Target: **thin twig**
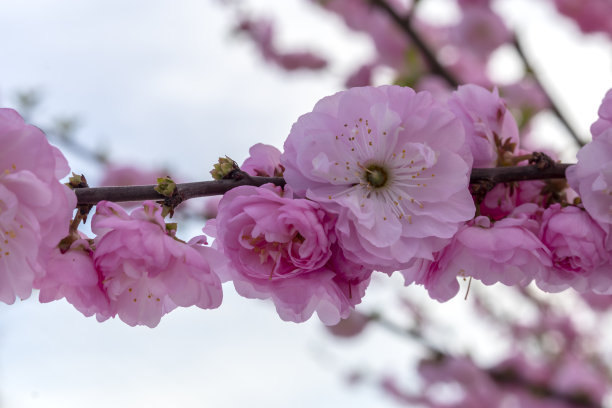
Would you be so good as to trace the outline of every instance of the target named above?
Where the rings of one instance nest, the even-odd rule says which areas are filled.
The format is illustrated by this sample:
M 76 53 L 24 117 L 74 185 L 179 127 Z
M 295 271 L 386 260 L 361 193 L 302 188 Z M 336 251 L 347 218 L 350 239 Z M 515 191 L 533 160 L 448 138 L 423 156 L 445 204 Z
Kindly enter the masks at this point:
M 525 53 L 524 49 L 516 36 L 513 39 L 513 44 L 527 71 L 536 82 L 547 98 L 550 106 L 550 109 L 566 129 L 577 144 L 581 147 L 585 145 L 585 142 L 581 140 L 577 133 L 569 123 L 565 116 L 561 112 L 558 107 L 558 106 L 545 88 L 536 71 Z
M 432 72 L 440 76 L 453 88 L 457 88 L 460 84 L 459 80 L 443 66 L 439 62 L 434 53 L 419 34 L 415 31 L 413 25 L 412 27 L 410 16 L 401 16 L 384 0 L 370 0 L 371 4 L 385 11 L 389 16 L 409 38 L 419 50 L 430 67 Z

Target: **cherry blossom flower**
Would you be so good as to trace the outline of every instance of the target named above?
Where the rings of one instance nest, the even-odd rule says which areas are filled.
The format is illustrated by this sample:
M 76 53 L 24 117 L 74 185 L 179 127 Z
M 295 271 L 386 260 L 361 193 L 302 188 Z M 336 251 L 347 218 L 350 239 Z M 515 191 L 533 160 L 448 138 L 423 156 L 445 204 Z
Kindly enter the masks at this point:
M 495 49 L 509 41 L 510 34 L 503 20 L 494 12 L 490 9 L 485 7 L 466 7 L 463 10 L 461 21 L 451 30 L 451 37 L 455 45 L 474 54 L 485 61 Z
M 472 152 L 475 167 L 494 167 L 498 165 L 500 153 L 506 151 L 512 154 L 518 146 L 519 140 L 519 134 L 518 127 L 514 118 L 499 95 L 497 89 L 491 92 L 477 85 L 464 85 L 459 87 L 447 103 L 449 107 L 461 121 L 465 129 L 466 141 Z
M 453 114 L 433 100 L 429 93 L 416 93 L 410 88 L 393 86 L 354 88 L 325 98 L 318 102 L 311 113 L 304 115 L 294 124 L 286 142 L 281 162 L 285 168 L 284 178 L 294 191 L 319 203 L 327 211 L 337 215 L 335 232 L 345 256 L 352 261 L 382 271 L 391 272 L 406 266 L 416 257 L 432 259 L 432 254 L 443 247 L 462 224 L 474 216 L 474 204 L 467 188 L 471 159 L 464 144 L 462 126 Z
M 544 270 L 551 266 L 550 251 L 539 239 L 537 235 L 539 224 L 532 218 L 538 207 L 534 204 L 526 204 L 519 207 L 508 217 L 494 223 L 487 217 L 480 216 L 460 229 L 449 245 L 437 254 L 434 261 L 418 260 L 411 267 L 401 271 L 406 280 L 406 284 L 415 283 L 424 285 L 431 297 L 442 302 L 451 299 L 459 290 L 458 278 L 472 277 L 490 285 L 500 282 L 509 286 L 519 285 L 524 286 L 530 283 L 534 277 L 544 274 Z
M 348 27 L 356 31 L 361 31 L 367 33 L 371 38 L 377 50 L 377 56 L 380 63 L 396 68 L 403 66 L 405 62 L 405 53 L 409 45 L 405 35 L 401 32 L 384 11 L 377 8 L 367 1 L 361 0 L 313 0 L 328 10 L 336 13 L 342 17 Z M 395 0 L 387 1 L 390 6 L 401 15 L 407 12 L 405 5 L 400 1 Z
M 66 252 L 62 253 L 59 248 L 55 248 L 48 263 L 45 276 L 35 281 L 35 287 L 40 289 L 39 298 L 41 304 L 64 298 L 78 310 L 88 317 L 96 314 L 99 321 L 107 320 L 111 315 L 110 301 L 103 287 L 102 279 L 93 262 L 93 251 L 86 236 L 81 235 L 81 239 L 74 241 Z
M 254 41 L 265 60 L 276 64 L 286 70 L 291 71 L 300 69 L 319 70 L 327 67 L 327 60 L 312 52 L 300 50 L 291 52 L 283 52 L 279 51 L 274 43 L 274 26 L 271 20 L 263 18 L 257 19 L 242 17 L 238 26 L 237 31 L 246 33 Z
M 612 3 L 608 0 L 553 0 L 559 12 L 573 19 L 579 26 L 582 31 L 586 33 L 599 32 L 604 32 L 612 37 L 612 19 L 609 18 L 612 13 Z
M 279 177 L 283 175 L 283 168 L 280 163 L 281 152 L 273 146 L 260 143 L 257 143 L 250 148 L 249 151 L 250 156 L 244 161 L 240 169 L 252 176 L 256 176 Z
M 11 109 L 0 109 L 0 201 L 0 301 L 12 304 L 17 297 L 24 299 L 30 296 L 34 279 L 44 275 L 47 260 L 52 250 L 68 232 L 73 210 L 76 204 L 76 198 L 73 192 L 58 181 L 70 171 L 65 158 L 57 149 L 49 144 L 46 137 L 40 129 L 25 123 L 18 113 Z
M 600 135 L 606 131 L 612 128 L 612 88 L 606 94 L 599 108 L 598 113 L 599 117 L 597 121 L 593 123 L 590 129 L 593 139 L 597 138 Z
M 604 246 L 605 233 L 589 216 L 586 212 L 574 206 L 562 207 L 558 204 L 554 204 L 544 211 L 539 235 L 543 243 L 551 250 L 553 267 L 543 271 L 545 275 L 539 276 L 536 280 L 539 286 L 546 291 L 555 292 L 571 287 L 580 292 L 593 291 L 600 293 L 608 292 L 612 287 L 611 260 L 610 255 Z
M 578 162 L 567 169 L 566 174 L 569 185 L 578 193 L 587 212 L 603 229 L 607 233 L 606 246 L 608 250 L 612 249 L 612 132 L 612 128 L 600 134 L 593 141 L 582 147 L 577 154 Z
M 334 252 L 339 250 L 334 245 L 333 218 L 316 203 L 305 199 L 293 199 L 290 188 L 286 188 L 284 192 L 278 187 L 268 184 L 261 187 L 244 186 L 236 188 L 226 193 L 220 203 L 217 219 L 207 222 L 204 232 L 215 237 L 215 246 L 222 250 L 232 262 L 225 280 L 232 280 L 238 293 L 249 298 L 272 299 L 279 315 L 284 320 L 299 322 L 306 321 L 315 311 L 324 324 L 335 324 L 342 318 L 346 318 L 355 304 L 359 302 L 369 281 L 370 271 L 363 272 L 361 268 L 341 259 L 335 262 Z
M 162 316 L 179 306 L 186 307 L 194 305 L 204 309 L 216 308 L 221 304 L 222 292 L 219 278 L 215 273 L 225 268 L 226 260 L 218 251 L 201 245 L 201 238 L 197 237 L 186 243 L 177 240 L 167 228 L 161 215 L 161 207 L 153 202 L 148 201 L 128 215 L 119 205 L 105 201 L 98 203 L 96 213 L 92 220 L 92 231 L 98 235 L 95 239 L 96 248 L 93 257 L 95 267 L 101 276 L 100 282 L 110 301 L 112 315 L 118 314 L 122 321 L 130 325 L 146 325 L 153 328 L 159 323 Z

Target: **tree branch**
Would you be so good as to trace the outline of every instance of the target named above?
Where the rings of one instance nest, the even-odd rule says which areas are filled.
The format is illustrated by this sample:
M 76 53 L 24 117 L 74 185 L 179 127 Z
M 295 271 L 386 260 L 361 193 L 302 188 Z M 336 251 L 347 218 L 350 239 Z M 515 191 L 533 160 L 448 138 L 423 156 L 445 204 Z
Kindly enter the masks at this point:
M 453 88 L 457 88 L 460 84 L 456 77 L 441 65 L 434 53 L 414 29 L 411 23 L 410 16 L 401 16 L 384 0 L 370 0 L 371 4 L 385 11 L 389 16 L 410 39 L 419 50 L 430 67 L 432 72 L 440 76 Z
M 577 133 L 569 123 L 565 116 L 562 114 L 557 105 L 543 85 L 534 68 L 527 57 L 521 44 L 516 36 L 513 39 L 513 44 L 525 67 L 525 70 L 531 75 L 545 95 L 550 105 L 550 109 L 566 129 L 577 144 L 581 147 L 586 144 L 580 138 Z
M 546 168 L 536 165 L 511 167 L 481 168 L 473 169 L 470 179 L 470 183 L 488 182 L 494 184 L 507 182 L 546 179 L 565 178 L 565 170 L 571 164 L 553 163 Z M 118 202 L 153 200 L 164 200 L 166 197 L 155 191 L 156 185 L 140 186 L 101 187 L 93 188 L 79 188 L 75 189 L 79 205 L 91 205 L 103 200 Z M 281 177 L 250 177 L 237 180 L 218 180 L 176 184 L 180 201 L 198 197 L 220 195 L 236 187 L 245 185 L 260 186 L 267 183 L 272 183 L 278 186 L 285 186 L 285 180 Z

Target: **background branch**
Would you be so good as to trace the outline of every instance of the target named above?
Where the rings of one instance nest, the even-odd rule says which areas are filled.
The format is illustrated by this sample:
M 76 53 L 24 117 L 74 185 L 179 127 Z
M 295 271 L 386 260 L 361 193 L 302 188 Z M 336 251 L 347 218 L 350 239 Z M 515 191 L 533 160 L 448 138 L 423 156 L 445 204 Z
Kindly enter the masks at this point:
M 566 129 L 577 144 L 581 147 L 586 144 L 580 138 L 577 133 L 569 123 L 565 116 L 561 112 L 553 99 L 543 85 L 537 73 L 527 57 L 523 48 L 516 35 L 513 39 L 513 44 L 527 71 L 536 82 L 546 97 L 550 105 L 550 109 Z
M 421 36 L 415 31 L 413 25 L 412 27 L 410 16 L 401 16 L 384 0 L 370 0 L 370 3 L 375 6 L 386 12 L 389 16 L 408 37 L 419 50 L 431 69 L 432 73 L 436 74 L 443 78 L 452 88 L 457 88 L 460 84 L 456 77 L 441 65 L 434 53 L 425 42 Z

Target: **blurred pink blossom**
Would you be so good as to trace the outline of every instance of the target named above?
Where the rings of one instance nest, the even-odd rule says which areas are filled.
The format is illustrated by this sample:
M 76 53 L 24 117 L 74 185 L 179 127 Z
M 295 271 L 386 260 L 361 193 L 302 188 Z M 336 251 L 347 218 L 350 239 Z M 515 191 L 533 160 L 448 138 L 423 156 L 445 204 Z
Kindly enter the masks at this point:
M 606 131 L 612 129 L 612 88 L 606 94 L 599 108 L 598 113 L 598 120 L 592 124 L 590 130 L 594 139 Z
M 209 219 L 216 218 L 218 211 L 218 207 L 219 203 L 223 196 L 219 195 L 220 196 L 214 196 L 206 198 L 203 204 L 202 210 L 202 214 L 205 219 Z
M 148 170 L 130 165 L 118 165 L 110 164 L 104 171 L 104 176 L 100 184 L 102 186 L 119 186 L 142 185 L 157 184 L 157 178 L 167 176 L 167 171 L 162 169 Z
M 283 175 L 283 168 L 280 161 L 281 152 L 273 146 L 260 143 L 257 143 L 250 148 L 249 151 L 250 156 L 246 159 L 240 167 L 240 169 L 252 176 L 256 176 L 279 177 Z
M 460 22 L 452 28 L 450 37 L 455 45 L 459 47 L 465 52 L 469 52 L 474 54 L 481 59 L 486 60 L 494 50 L 510 40 L 511 35 L 504 22 L 495 12 L 488 8 L 482 7 L 467 7 L 463 9 Z
M 612 37 L 612 20 L 610 17 L 612 14 L 612 3 L 608 0 L 553 0 L 559 12 L 573 19 L 578 25 L 583 32 L 587 33 L 598 32 L 603 32 Z
M 291 71 L 301 69 L 319 70 L 327 67 L 327 60 L 312 52 L 301 50 L 289 52 L 285 52 L 279 51 L 274 43 L 274 26 L 272 21 L 264 18 L 254 19 L 246 17 L 242 17 L 237 27 L 237 31 L 245 33 L 249 35 L 259 49 L 265 60 L 276 64 L 286 70 Z
M 612 251 L 612 133 L 612 128 L 597 136 L 593 141 L 582 147 L 577 154 L 578 162 L 567 169 L 566 174 L 567 180 L 571 188 L 575 190 L 579 195 L 585 208 L 589 214 L 603 229 L 607 236 L 606 241 L 607 249 Z
M 11 109 L 0 109 L 0 200 L 0 301 L 11 305 L 17 297 L 24 299 L 30 296 L 34 279 L 44 275 L 48 258 L 61 239 L 68 234 L 69 226 L 76 203 L 76 198 L 73 192 L 57 180 L 68 174 L 69 168 L 66 160 L 59 150 L 49 144 L 45 135 L 40 129 L 26 124 L 18 113 Z
M 313 0 L 328 10 L 339 14 L 344 20 L 347 26 L 353 30 L 357 31 L 361 31 L 369 34 L 377 50 L 378 58 L 380 63 L 396 68 L 403 66 L 405 53 L 409 45 L 409 43 L 405 36 L 385 12 L 375 7 L 367 1 L 361 0 Z M 389 5 L 401 15 L 405 14 L 407 10 L 403 3 L 397 0 L 387 1 Z

